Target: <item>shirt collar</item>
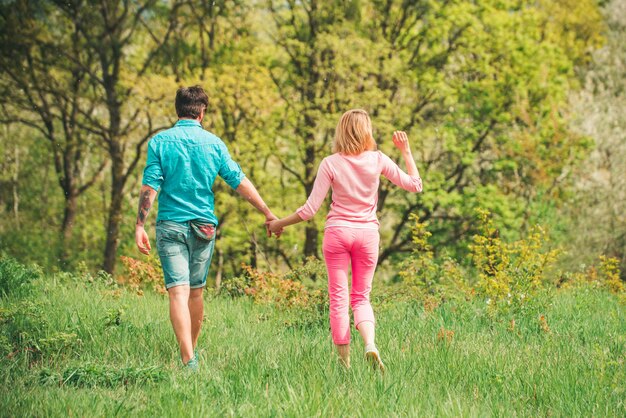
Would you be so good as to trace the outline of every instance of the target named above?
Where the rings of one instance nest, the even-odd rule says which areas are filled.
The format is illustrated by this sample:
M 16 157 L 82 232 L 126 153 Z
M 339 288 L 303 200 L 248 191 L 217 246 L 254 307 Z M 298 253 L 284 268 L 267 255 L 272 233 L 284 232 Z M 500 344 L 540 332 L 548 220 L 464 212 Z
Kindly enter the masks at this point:
M 196 126 L 201 127 L 201 123 L 194 119 L 179 119 L 174 126 Z

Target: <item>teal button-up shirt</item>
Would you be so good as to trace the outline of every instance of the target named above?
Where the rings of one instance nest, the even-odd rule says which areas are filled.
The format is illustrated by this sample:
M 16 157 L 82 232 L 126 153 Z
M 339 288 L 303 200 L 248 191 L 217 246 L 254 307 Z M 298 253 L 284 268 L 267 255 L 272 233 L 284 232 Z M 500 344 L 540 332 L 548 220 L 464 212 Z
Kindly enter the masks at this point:
M 158 214 L 157 221 L 164 220 L 182 222 L 197 219 L 217 225 L 218 221 L 214 211 L 214 194 L 212 188 L 215 179 L 219 174 L 232 189 L 237 188 L 245 176 L 238 164 L 232 160 L 226 146 L 220 138 L 202 128 L 197 120 L 181 119 L 171 128 L 155 135 L 148 143 L 147 160 L 142 183 L 160 192 L 158 199 Z

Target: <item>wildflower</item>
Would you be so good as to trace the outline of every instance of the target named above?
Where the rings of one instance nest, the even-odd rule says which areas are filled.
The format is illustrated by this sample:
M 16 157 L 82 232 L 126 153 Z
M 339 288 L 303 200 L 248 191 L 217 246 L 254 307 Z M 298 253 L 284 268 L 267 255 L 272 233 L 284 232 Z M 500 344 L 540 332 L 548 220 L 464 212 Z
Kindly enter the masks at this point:
M 489 297 L 486 301 L 486 304 L 489 305 L 491 304 L 491 300 Z
M 547 333 L 550 333 L 550 329 L 548 325 L 546 317 L 544 315 L 540 315 L 539 319 L 539 323 L 541 330 Z
M 511 320 L 509 326 L 509 330 L 513 331 L 515 329 L 515 325 L 516 323 L 514 318 L 512 319 Z
M 452 330 L 445 329 L 444 327 L 441 327 L 437 334 L 437 341 L 440 342 L 450 343 L 452 340 L 454 335 L 454 331 Z

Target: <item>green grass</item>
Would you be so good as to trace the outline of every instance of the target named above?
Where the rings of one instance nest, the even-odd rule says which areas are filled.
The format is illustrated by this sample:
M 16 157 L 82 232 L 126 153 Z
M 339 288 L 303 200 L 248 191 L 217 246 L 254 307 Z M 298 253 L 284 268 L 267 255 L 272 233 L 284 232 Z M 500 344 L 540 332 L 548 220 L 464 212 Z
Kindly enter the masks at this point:
M 181 369 L 175 340 L 167 317 L 167 298 L 147 291 L 143 297 L 124 290 L 118 297 L 101 285 L 83 284 L 75 280 L 46 278 L 36 282 L 36 289 L 27 299 L 8 296 L 0 301 L 0 327 L 6 352 L 0 363 L 0 415 L 7 416 L 426 416 L 626 416 L 626 308 L 612 295 L 594 290 L 558 292 L 545 313 L 551 332 L 542 331 L 536 318 L 518 319 L 514 332 L 509 329 L 508 318 L 493 322 L 481 315 L 477 302 L 442 306 L 427 314 L 418 302 L 387 303 L 375 307 L 378 316 L 377 341 L 389 372 L 383 377 L 371 371 L 363 360 L 363 345 L 354 337 L 351 371 L 343 370 L 334 355 L 326 322 L 285 322 L 285 316 L 244 299 L 206 298 L 206 317 L 199 345 L 201 370 L 195 375 Z M 438 341 L 437 334 L 442 327 L 455 332 L 450 342 Z M 29 346 L 31 350 L 15 351 L 15 345 Z

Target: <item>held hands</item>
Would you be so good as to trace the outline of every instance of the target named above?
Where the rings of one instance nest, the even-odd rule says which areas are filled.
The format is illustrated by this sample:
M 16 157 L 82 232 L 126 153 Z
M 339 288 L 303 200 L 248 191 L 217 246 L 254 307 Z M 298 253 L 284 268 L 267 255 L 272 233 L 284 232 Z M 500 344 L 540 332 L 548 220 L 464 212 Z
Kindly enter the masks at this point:
M 136 225 L 135 236 L 136 244 L 140 252 L 147 255 L 150 253 L 151 247 L 148 235 L 145 230 L 143 226 Z
M 275 220 L 267 221 L 266 223 L 266 227 L 268 230 L 268 235 L 272 233 L 276 235 L 276 237 L 280 237 L 283 231 L 280 220 L 276 219 Z
M 395 146 L 403 153 L 410 153 L 411 151 L 409 141 L 407 135 L 404 131 L 394 131 L 392 139 Z
M 272 233 L 278 238 L 282 234 L 283 230 L 283 228 L 276 228 L 272 229 L 270 224 L 278 222 L 278 218 L 274 215 L 271 213 L 267 215 L 266 216 L 266 220 L 265 225 L 268 237 L 271 237 Z

